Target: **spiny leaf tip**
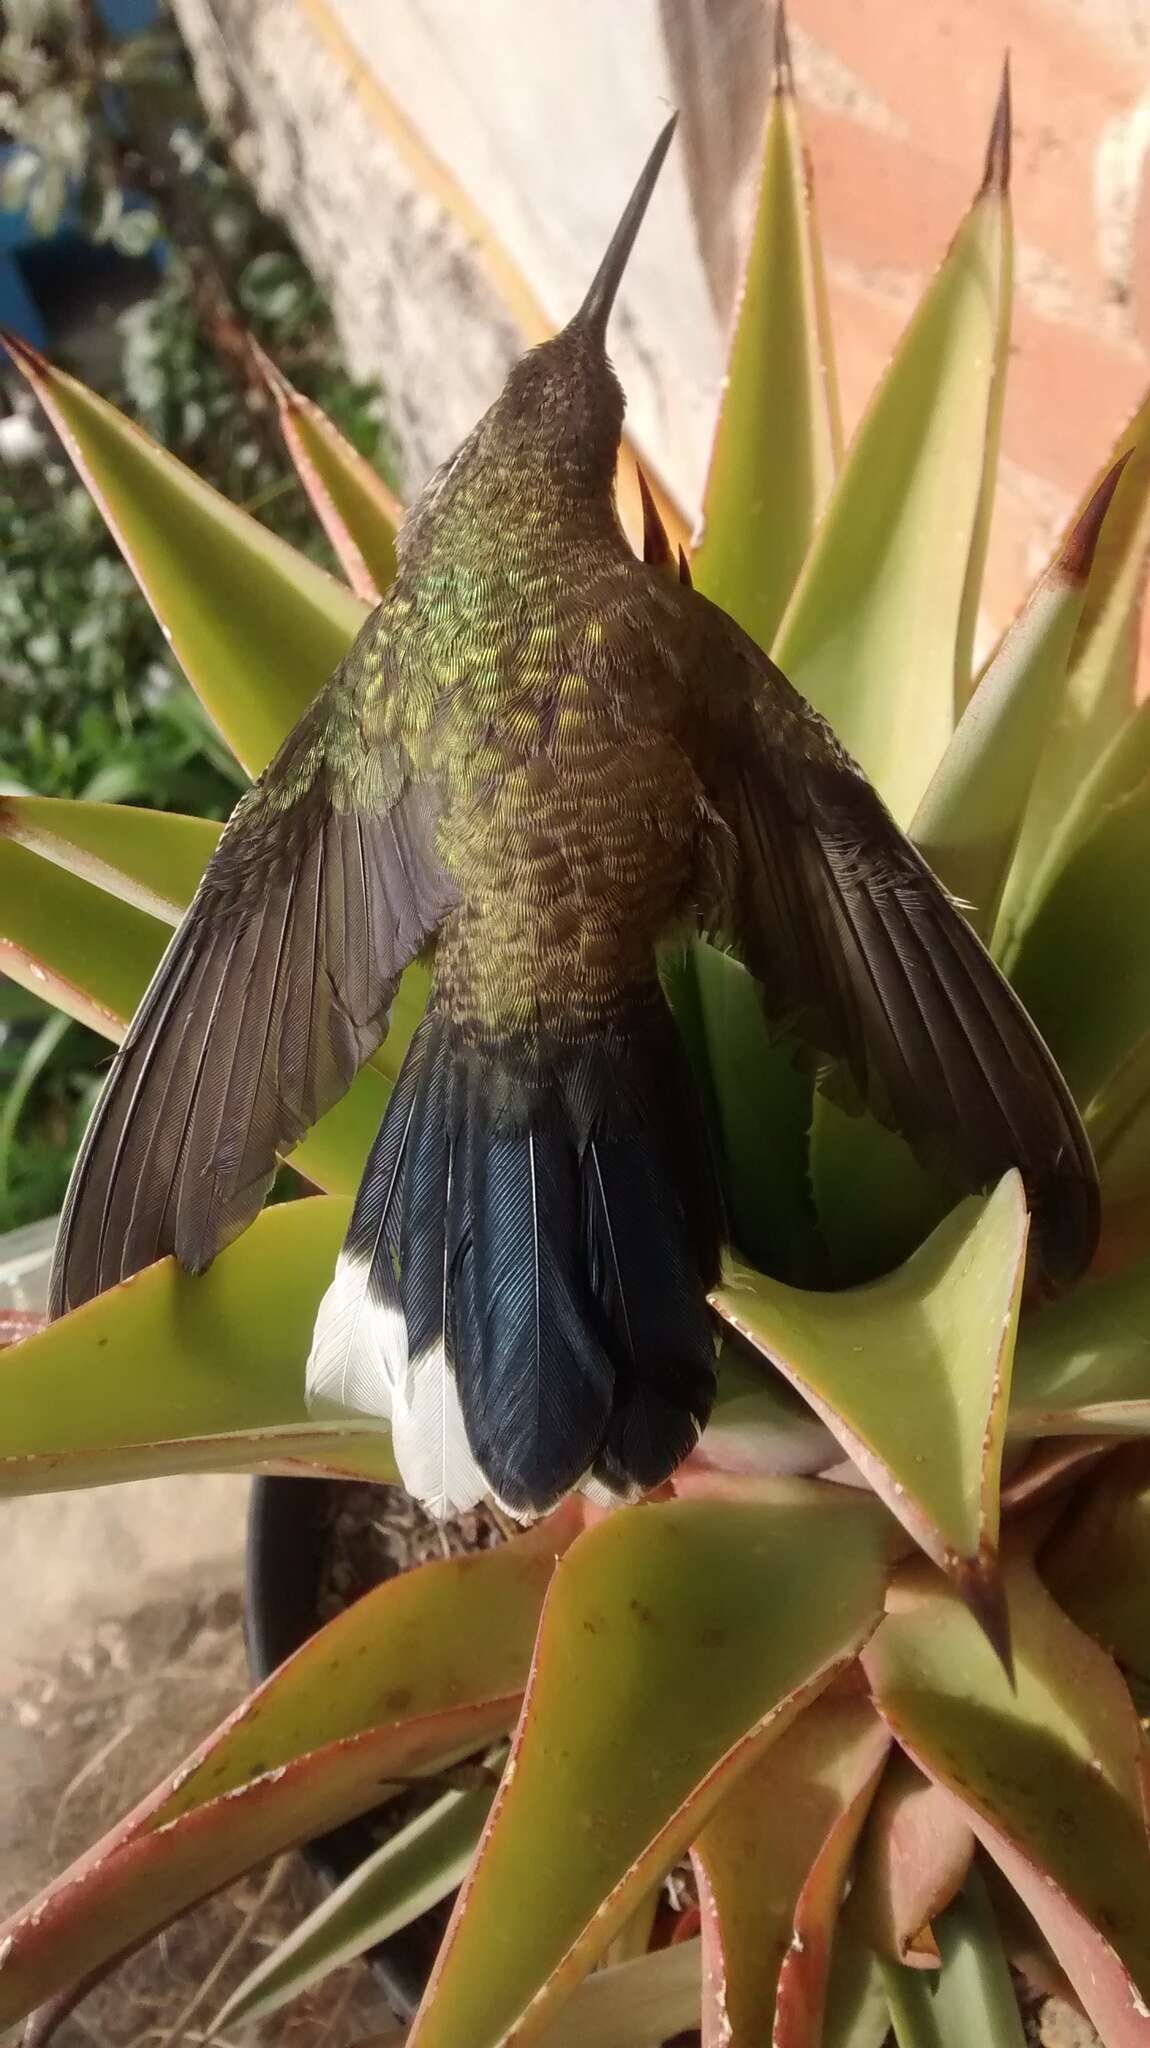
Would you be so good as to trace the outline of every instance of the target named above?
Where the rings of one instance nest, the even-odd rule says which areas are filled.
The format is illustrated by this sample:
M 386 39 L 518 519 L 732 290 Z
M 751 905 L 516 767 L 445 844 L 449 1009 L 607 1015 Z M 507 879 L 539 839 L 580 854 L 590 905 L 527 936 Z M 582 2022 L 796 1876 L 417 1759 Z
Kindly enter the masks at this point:
M 643 561 L 651 566 L 666 567 L 673 561 L 669 538 L 642 466 L 636 461 L 635 466 L 643 513 Z
M 773 91 L 775 95 L 794 94 L 794 74 L 784 0 L 777 0 L 774 23 L 773 66 Z
M 1104 476 L 1068 535 L 1059 558 L 1058 567 L 1068 583 L 1081 586 L 1088 579 L 1105 516 L 1131 452 L 1126 450 Z
M 10 329 L 0 327 L 0 344 L 6 351 L 17 368 L 25 372 L 43 370 L 48 367 L 47 361 L 34 346 Z
M 245 335 L 246 346 L 270 395 L 280 410 L 289 410 L 294 400 L 298 400 L 298 394 L 284 374 L 251 332 L 247 331 Z
M 982 193 L 995 192 L 1003 196 L 1009 191 L 1012 154 L 1012 109 L 1010 59 L 1008 51 L 1004 57 L 1002 76 L 988 143 L 983 181 L 980 189 Z

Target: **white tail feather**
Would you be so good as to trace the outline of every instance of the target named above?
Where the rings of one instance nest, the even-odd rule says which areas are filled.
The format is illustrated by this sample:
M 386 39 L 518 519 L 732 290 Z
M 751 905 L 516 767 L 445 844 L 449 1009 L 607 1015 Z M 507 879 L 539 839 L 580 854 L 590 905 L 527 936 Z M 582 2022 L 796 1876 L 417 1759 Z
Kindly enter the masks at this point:
M 490 1490 L 471 1453 L 455 1380 L 441 1341 L 413 1360 L 403 1388 L 397 1392 L 393 1416 L 393 1450 L 405 1488 L 438 1520 L 470 1508 L 480 1502 Z
M 308 1409 L 329 1414 L 352 1412 L 390 1421 L 408 1371 L 407 1324 L 398 1305 L 372 1299 L 368 1286 L 370 1265 L 345 1251 L 341 1254 L 331 1283 L 320 1304 L 306 1370 L 305 1393 Z
M 593 1506 L 600 1509 L 615 1510 L 642 1497 L 642 1487 L 632 1486 L 625 1491 L 614 1489 L 592 1475 L 587 1475 L 577 1487 L 577 1492 Z

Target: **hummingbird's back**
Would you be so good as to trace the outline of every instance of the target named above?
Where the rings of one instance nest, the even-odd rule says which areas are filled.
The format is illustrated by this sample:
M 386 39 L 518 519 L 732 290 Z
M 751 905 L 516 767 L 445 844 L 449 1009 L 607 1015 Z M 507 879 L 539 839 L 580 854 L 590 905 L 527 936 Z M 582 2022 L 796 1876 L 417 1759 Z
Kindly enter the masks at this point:
M 565 1044 L 624 1020 L 628 1005 L 650 993 L 656 943 L 688 909 L 696 890 L 706 818 L 702 790 L 679 737 L 685 712 L 682 687 L 657 640 L 649 598 L 652 572 L 634 558 L 609 508 L 574 533 L 535 521 L 507 530 L 503 546 L 489 547 L 466 570 L 405 572 L 395 598 L 408 644 L 418 653 L 407 681 L 400 670 L 392 706 L 400 738 L 440 795 L 439 855 L 460 901 L 439 935 L 435 971 L 437 998 L 462 1034 L 477 1043 L 528 1044 L 541 1036 Z

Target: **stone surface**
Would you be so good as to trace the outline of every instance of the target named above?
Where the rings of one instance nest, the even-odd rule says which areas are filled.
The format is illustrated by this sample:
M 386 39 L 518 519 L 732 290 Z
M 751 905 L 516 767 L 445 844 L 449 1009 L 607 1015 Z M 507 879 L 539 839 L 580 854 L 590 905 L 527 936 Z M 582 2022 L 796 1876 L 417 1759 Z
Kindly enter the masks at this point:
M 178 1476 L 92 1490 L 0 1500 L 0 1537 L 7 1566 L 4 1623 L 0 1638 L 0 1689 L 6 1694 L 40 1668 L 65 1654 L 71 1641 L 100 1623 L 115 1621 L 150 1603 L 187 1591 L 189 1597 L 210 1602 L 220 1591 L 240 1591 L 248 1479 L 231 1474 Z M 0 1308 L 44 1309 L 55 1218 L 10 1234 L 0 1242 Z M 0 1836 L 3 1832 L 3 1791 L 0 1785 Z

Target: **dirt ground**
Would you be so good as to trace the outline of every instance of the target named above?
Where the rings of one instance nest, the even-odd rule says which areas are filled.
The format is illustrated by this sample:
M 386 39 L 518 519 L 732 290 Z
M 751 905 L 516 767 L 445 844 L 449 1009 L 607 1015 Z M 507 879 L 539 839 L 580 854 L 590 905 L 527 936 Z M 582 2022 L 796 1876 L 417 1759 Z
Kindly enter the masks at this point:
M 10 1912 L 98 1836 L 228 1712 L 247 1687 L 241 1628 L 242 1544 L 246 1481 L 196 1477 L 2 1504 L 0 1530 L 13 1569 L 6 1592 L 7 1618 L 0 1647 L 0 1688 L 11 1709 L 0 1724 L 0 1911 Z M 152 1943 L 98 1988 L 59 2030 L 59 2048 L 240 2048 L 239 2036 L 211 2032 L 209 2023 L 230 1990 L 317 1899 L 316 1888 L 299 1857 L 289 1856 L 235 1885 Z M 389 2014 L 365 1970 L 355 1969 L 331 1978 L 286 2016 L 244 2033 L 243 2042 L 281 2042 L 285 2048 L 343 2048 L 388 2026 Z

